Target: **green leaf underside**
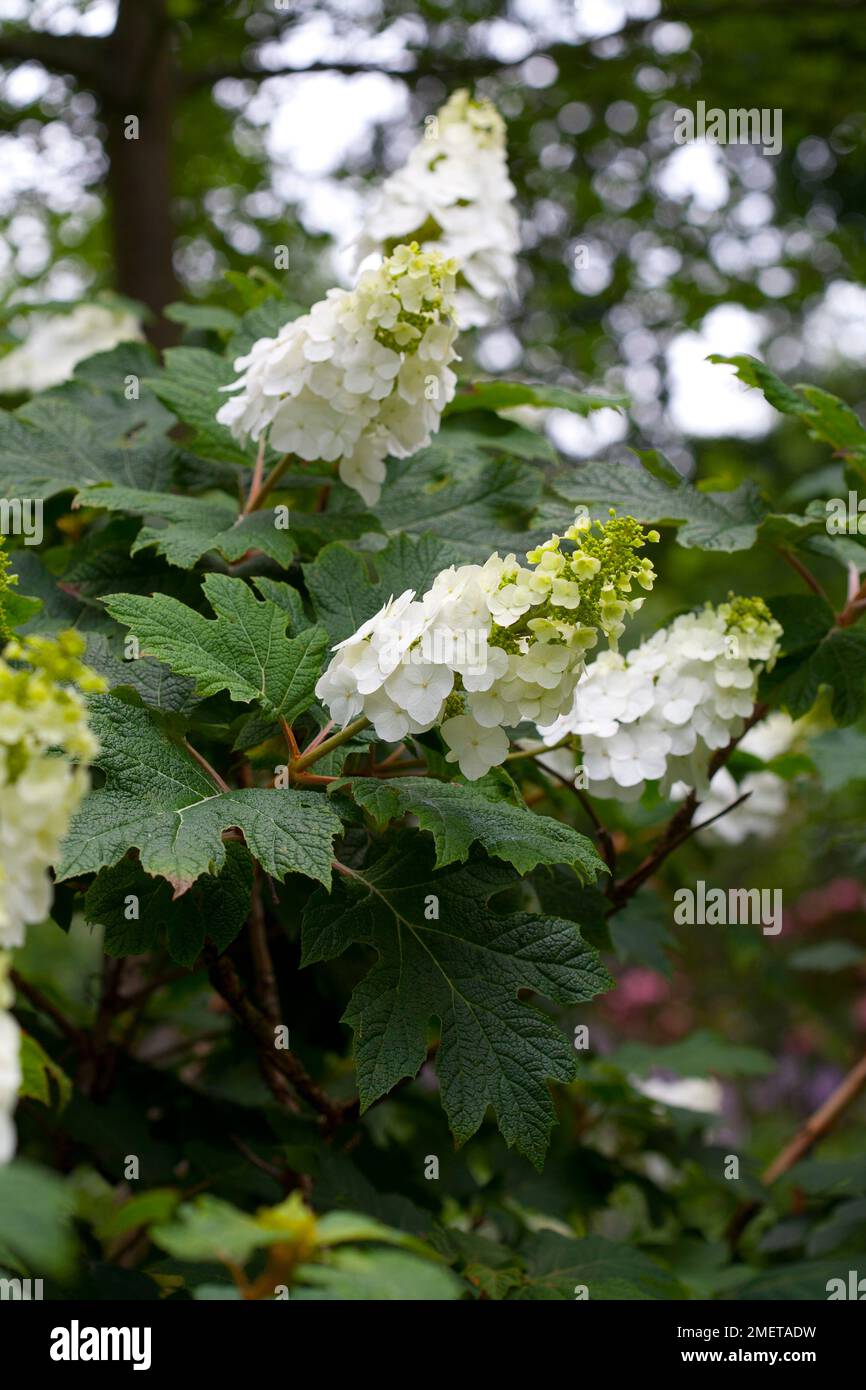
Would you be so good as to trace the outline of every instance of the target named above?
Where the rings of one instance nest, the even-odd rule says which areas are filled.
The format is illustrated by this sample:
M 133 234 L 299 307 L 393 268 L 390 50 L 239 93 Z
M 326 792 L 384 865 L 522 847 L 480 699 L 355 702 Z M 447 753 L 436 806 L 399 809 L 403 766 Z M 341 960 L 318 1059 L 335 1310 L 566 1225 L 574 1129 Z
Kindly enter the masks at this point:
M 372 946 L 380 957 L 354 993 L 343 1019 L 354 1028 L 359 1090 L 363 1110 L 403 1079 L 416 1075 L 426 1057 L 427 1025 L 433 1015 L 441 1022 L 441 1042 L 436 1063 L 444 1108 L 459 1144 L 478 1130 L 488 1105 L 492 1106 L 505 1139 L 541 1166 L 555 1116 L 546 1079 L 572 1080 L 576 1058 L 568 1035 L 537 1009 L 517 1000 L 518 989 L 531 988 L 559 1003 L 583 1002 L 610 987 L 610 978 L 595 953 L 582 940 L 576 923 L 525 912 L 503 916 L 490 909 L 490 899 L 517 881 L 513 870 L 478 856 L 467 866 L 434 872 L 430 847 L 420 836 L 402 835 L 374 865 L 348 880 L 341 879 L 330 899 L 316 893 L 304 917 L 302 965 L 337 957 L 354 942 Z M 437 903 L 438 918 L 426 916 Z
M 210 619 L 165 594 L 146 597 L 129 594 L 110 595 L 105 601 L 110 614 L 139 637 L 143 653 L 158 658 L 178 674 L 194 679 L 200 696 L 207 697 L 225 689 L 235 701 L 258 704 L 271 717 L 291 722 L 311 704 L 329 637 L 323 628 L 309 628 L 291 639 L 286 635 L 293 613 L 266 598 L 259 599 L 246 580 L 208 573 L 202 585 L 216 618 Z
M 811 438 L 827 444 L 861 472 L 866 472 L 866 429 L 851 407 L 834 395 L 812 385 L 787 386 L 760 360 L 748 355 L 725 356 L 713 353 L 709 358 L 711 362 L 733 366 L 739 379 L 749 386 L 759 389 L 771 405 L 781 412 L 798 417 L 806 425 Z
M 203 874 L 217 874 L 226 861 L 226 847 L 221 837 L 229 828 L 240 828 L 248 848 L 267 873 L 281 880 L 293 871 L 330 884 L 333 838 L 341 824 L 320 795 L 289 789 L 248 788 L 221 793 L 191 756 L 160 733 L 149 712 L 108 696 L 97 696 L 90 702 L 91 725 L 103 749 L 94 761 L 106 772 L 105 786 L 90 792 L 73 819 L 63 847 L 63 858 L 57 876 L 60 880 L 113 865 L 131 849 L 138 848 L 144 872 L 167 879 L 179 897 Z
M 131 549 L 132 555 L 152 547 L 171 564 L 183 568 L 192 568 L 204 554 L 214 551 L 230 562 L 241 560 L 249 551 L 259 550 L 285 567 L 291 563 L 298 547 L 289 530 L 277 528 L 273 508 L 239 516 L 237 506 L 230 501 L 160 492 L 147 492 L 136 488 L 96 486 L 79 490 L 76 504 L 114 512 L 129 513 L 164 523 L 160 525 L 143 524 Z
M 598 409 L 607 408 L 621 410 L 630 406 L 629 398 L 625 396 L 606 396 L 591 392 L 582 392 L 560 386 L 496 380 L 473 382 L 460 389 L 448 408 L 448 415 L 479 409 L 497 410 L 527 405 L 542 408 L 560 408 L 585 416 Z
M 113 867 L 101 870 L 85 895 L 85 920 L 104 927 L 103 949 L 110 956 L 139 955 L 157 948 L 164 933 L 168 954 L 182 966 L 192 967 L 207 937 L 221 953 L 238 934 L 248 914 L 252 888 L 252 862 L 246 849 L 234 841 L 226 844 L 226 862 L 218 876 L 204 875 L 180 898 L 173 902 L 170 885 L 164 879 L 147 877 L 137 860 L 126 858 Z M 130 897 L 137 900 L 138 918 L 129 919 L 127 913 Z
M 619 514 L 628 514 L 645 523 L 677 525 L 677 540 L 682 547 L 727 552 L 751 548 L 761 536 L 776 543 L 790 543 L 824 530 L 823 519 L 793 514 L 771 514 L 754 483 L 748 480 L 732 491 L 703 492 L 684 479 L 674 482 L 658 468 L 653 471 L 642 465 L 596 463 L 580 468 L 571 478 L 556 480 L 556 490 L 568 503 L 589 505 L 592 516 L 605 520 L 612 506 Z
M 349 778 L 355 800 L 369 813 L 379 828 L 407 812 L 417 816 L 421 828 L 434 834 L 437 867 L 468 859 L 472 843 L 479 842 L 488 853 L 511 864 L 522 874 L 541 864 L 564 864 L 574 867 L 585 881 L 591 880 L 606 869 L 590 841 L 567 825 L 501 799 L 492 800 L 476 787 L 459 783 L 444 783 L 424 778 L 405 778 L 390 780 Z

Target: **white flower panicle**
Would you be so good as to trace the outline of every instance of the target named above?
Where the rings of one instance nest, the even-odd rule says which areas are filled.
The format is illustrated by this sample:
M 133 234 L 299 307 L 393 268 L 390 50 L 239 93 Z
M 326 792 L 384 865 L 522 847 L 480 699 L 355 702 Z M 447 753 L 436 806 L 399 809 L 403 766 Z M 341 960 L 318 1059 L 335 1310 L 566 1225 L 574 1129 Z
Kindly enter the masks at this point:
M 647 781 L 659 780 L 666 792 L 678 779 L 699 790 L 706 790 L 709 756 L 713 750 L 725 747 L 741 730 L 754 705 L 758 676 L 764 667 L 770 668 L 775 660 L 781 629 L 761 599 L 734 599 L 715 608 L 708 603 L 701 612 L 680 616 L 627 655 L 603 653 L 587 671 L 577 689 L 570 712 L 555 721 L 540 724 L 541 737 L 552 746 L 571 735 L 580 741 L 582 766 L 593 794 L 635 801 L 642 793 Z M 573 770 L 574 754 L 551 754 L 557 768 Z
M 306 314 L 284 326 L 275 338 L 262 338 L 233 365 L 241 377 L 223 390 L 237 392 L 218 410 L 217 417 L 239 440 L 258 439 L 266 429 L 271 447 L 307 461 L 339 462 L 339 476 L 372 506 L 378 499 L 386 472 L 385 457 L 407 458 L 426 445 L 438 429 L 443 408 L 453 397 L 457 379 L 449 364 L 456 359 L 454 307 L 456 265 L 437 252 L 422 252 L 416 243 L 399 246 L 378 269 L 363 273 L 354 290 L 333 289 Z
M 497 305 L 515 286 L 520 241 L 518 216 L 514 205 L 515 189 L 508 175 L 505 123 L 491 102 L 473 100 L 465 89 L 455 92 L 435 116 L 427 119 L 425 136 L 413 149 L 406 164 L 385 181 L 370 204 L 356 249 L 358 263 L 372 253 L 385 254 L 394 244 L 409 238 L 455 259 L 460 267 L 457 310 L 460 327 L 485 326 L 495 318 Z
M 79 634 L 70 631 L 52 639 L 35 636 L 9 642 L 0 658 L 0 949 L 21 946 L 26 925 L 44 920 L 50 909 L 53 894 L 47 867 L 53 863 L 72 814 L 89 786 L 89 776 L 85 766 L 98 749 L 88 725 L 85 704 L 79 691 L 103 690 L 106 683 L 78 660 L 85 646 Z
M 69 313 L 42 315 L 34 324 L 24 342 L 0 359 L 0 394 L 34 393 L 48 389 L 69 379 L 78 363 L 98 353 L 108 351 L 124 341 L 142 340 L 143 336 L 139 319 L 132 312 L 97 304 L 80 304 Z
M 604 525 L 583 520 L 528 553 L 526 568 L 513 554 L 442 571 L 420 599 L 412 589 L 393 599 L 340 645 L 315 689 L 336 722 L 344 725 L 362 714 L 374 725 L 377 735 L 390 743 L 440 725 L 450 761 L 457 761 L 464 776 L 475 781 L 504 760 L 510 744 L 505 730 L 527 720 L 552 721 L 570 707 L 587 651 L 597 644 L 599 631 L 613 644 L 624 629 L 624 617 L 638 610 L 644 598 L 631 596 L 635 583 L 649 590 L 656 578 L 648 557 L 637 554 L 657 533 L 646 535 L 632 518 L 612 519 Z
M 15 1019 L 9 1011 L 13 1002 L 13 993 L 8 980 L 9 956 L 0 951 L 0 1164 L 6 1163 L 14 1156 L 16 1145 L 16 1135 L 12 1116 L 16 1103 L 21 1081 L 20 1050 L 20 1031 Z

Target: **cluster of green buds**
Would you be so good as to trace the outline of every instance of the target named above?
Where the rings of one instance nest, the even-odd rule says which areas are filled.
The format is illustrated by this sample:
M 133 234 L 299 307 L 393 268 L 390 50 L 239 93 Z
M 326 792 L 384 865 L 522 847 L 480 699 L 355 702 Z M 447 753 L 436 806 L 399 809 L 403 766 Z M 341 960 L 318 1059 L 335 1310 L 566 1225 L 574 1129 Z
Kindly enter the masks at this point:
M 497 592 L 490 597 L 490 605 L 497 627 L 509 629 L 509 640 L 498 643 L 508 648 L 523 630 L 541 642 L 556 641 L 584 651 L 596 646 L 598 630 L 602 631 L 613 648 L 625 628 L 624 619 L 638 611 L 645 598 L 633 595 L 635 585 L 649 592 L 657 578 L 649 556 L 639 554 L 649 542 L 659 542 L 658 531 L 645 532 L 641 524 L 631 517 L 618 518 L 612 510 L 608 522 L 592 521 L 582 515 L 560 536 L 556 534 L 526 554 L 531 569 L 519 566 L 511 555 L 504 562 Z M 522 624 L 518 620 L 528 613 L 532 615 Z M 572 543 L 568 550 L 563 549 L 563 541 Z
M 418 351 L 428 334 L 441 324 L 442 347 L 450 350 L 455 331 L 453 323 L 453 298 L 458 267 L 454 259 L 445 257 L 437 251 L 422 251 L 418 243 L 414 241 L 408 245 L 402 244 L 376 269 L 367 272 L 359 281 L 355 294 L 359 319 L 364 323 L 375 324 L 375 338 L 378 343 L 394 352 L 412 354 Z
M 758 596 L 748 597 L 729 595 L 728 601 L 717 606 L 717 612 L 726 624 L 726 633 L 737 643 L 738 655 L 747 660 L 763 661 L 770 670 L 775 661 L 783 628 L 773 617 L 765 601 Z

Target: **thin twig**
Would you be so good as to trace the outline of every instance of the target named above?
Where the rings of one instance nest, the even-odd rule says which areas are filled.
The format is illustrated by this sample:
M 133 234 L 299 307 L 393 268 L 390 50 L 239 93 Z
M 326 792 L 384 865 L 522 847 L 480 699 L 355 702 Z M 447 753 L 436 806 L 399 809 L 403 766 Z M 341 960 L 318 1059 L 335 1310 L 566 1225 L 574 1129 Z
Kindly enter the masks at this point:
M 558 742 L 550 745 L 542 743 L 530 745 L 524 748 L 520 748 L 507 754 L 504 761 L 509 762 L 524 758 L 535 758 L 554 751 L 562 746 L 572 736 L 568 733 Z
M 183 745 L 186 750 L 206 773 L 214 784 L 221 792 L 226 793 L 231 790 L 228 785 L 202 754 L 191 745 L 187 739 L 182 739 Z
M 292 760 L 297 760 L 300 756 L 300 750 L 295 736 L 293 730 L 286 719 L 281 717 L 279 722 L 288 746 Z
M 16 991 L 28 999 L 36 1010 L 52 1020 L 60 1031 L 77 1049 L 81 1050 L 86 1044 L 86 1037 L 83 1031 L 67 1019 L 56 1005 L 37 987 L 28 981 L 14 969 L 10 969 L 9 978 Z
M 319 747 L 324 739 L 330 732 L 333 727 L 334 721 L 330 719 L 314 737 L 307 746 L 303 753 L 308 753 Z
M 268 942 L 267 927 L 261 893 L 261 874 L 257 865 L 254 876 L 250 916 L 248 925 L 250 945 L 256 982 L 256 992 L 259 1005 L 271 1028 L 272 1048 L 277 1029 L 283 1026 L 282 1013 L 276 974 Z M 292 1112 L 298 1113 L 299 1107 L 287 1079 L 274 1063 L 272 1055 L 260 1050 L 260 1060 L 263 1076 L 276 1099 Z
M 661 864 L 692 832 L 690 828 L 699 803 L 696 792 L 692 789 L 668 822 L 659 840 L 650 853 L 626 880 L 610 887 L 609 895 L 612 905 L 611 911 L 615 911 L 622 907 L 657 870 Z M 747 731 L 766 714 L 766 705 L 760 704 L 755 706 L 740 733 L 723 748 L 716 751 L 710 761 L 708 771 L 708 781 L 726 763 Z M 734 802 L 726 811 L 733 809 Z
M 827 601 L 827 594 L 823 587 L 813 574 L 797 555 L 785 547 L 778 545 L 777 550 L 782 557 L 795 571 L 803 580 L 812 591 Z
M 217 956 L 213 948 L 206 947 L 205 952 L 210 971 L 210 977 L 215 989 L 230 1006 L 236 1017 L 253 1038 L 262 1052 L 273 1059 L 273 1063 L 288 1079 L 296 1090 L 324 1119 L 329 1129 L 341 1122 L 342 1107 L 331 1099 L 310 1076 L 298 1057 L 288 1050 L 275 1048 L 273 1031 L 266 1018 L 247 996 L 232 962 L 226 955 Z
M 614 880 L 616 867 L 616 850 L 612 836 L 606 827 L 602 823 L 584 790 L 572 784 L 577 799 L 592 823 L 598 840 L 602 850 L 602 854 L 611 876 L 611 884 Z
M 264 460 L 266 441 L 266 436 L 264 432 L 259 441 L 255 465 L 253 470 L 250 488 L 247 501 L 255 497 L 261 488 L 263 477 Z M 247 511 L 247 507 L 245 505 L 245 515 Z
M 852 625 L 866 608 L 866 579 L 854 594 L 849 597 L 843 609 L 836 617 L 836 627 L 842 627 Z
M 829 1097 L 809 1118 L 789 1143 L 763 1173 L 761 1181 L 768 1187 L 803 1158 L 809 1151 L 830 1129 L 866 1086 L 866 1053 L 864 1055 Z
M 290 772 L 300 772 L 317 761 L 335 748 L 350 740 L 369 724 L 369 720 L 362 716 L 349 724 L 339 732 L 324 740 L 315 747 L 309 747 L 290 767 Z
M 243 510 L 242 516 L 246 516 L 256 510 L 260 509 L 263 503 L 290 465 L 292 458 L 292 454 L 286 454 L 275 464 L 267 478 L 256 489 L 251 491 Z
M 760 1182 L 768 1188 L 799 1162 L 829 1131 L 866 1086 L 866 1055 L 864 1055 L 827 1099 L 803 1124 L 792 1139 L 763 1172 Z M 752 1198 L 738 1205 L 725 1234 L 730 1247 L 734 1251 L 746 1228 L 762 1206 L 762 1200 Z

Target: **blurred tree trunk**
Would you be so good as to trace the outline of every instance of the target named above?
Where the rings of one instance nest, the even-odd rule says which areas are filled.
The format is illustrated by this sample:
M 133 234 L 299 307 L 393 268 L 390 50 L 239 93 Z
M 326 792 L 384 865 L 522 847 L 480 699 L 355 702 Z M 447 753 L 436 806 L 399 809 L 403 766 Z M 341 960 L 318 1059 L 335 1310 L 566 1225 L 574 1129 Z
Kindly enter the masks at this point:
M 166 0 L 120 0 L 116 26 L 107 44 L 102 103 L 107 132 L 107 186 L 110 203 L 116 283 L 118 291 L 144 303 L 156 317 L 147 327 L 149 339 L 161 347 L 174 340 L 177 329 L 160 315 L 166 304 L 181 296 L 173 266 L 172 175 L 172 125 L 175 107 L 176 74 L 171 29 L 166 13 Z

